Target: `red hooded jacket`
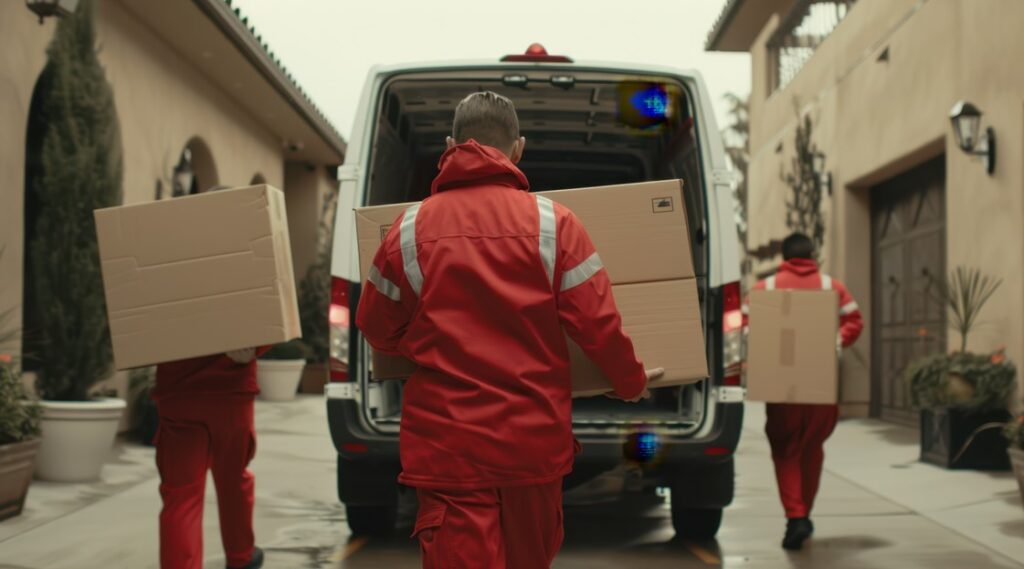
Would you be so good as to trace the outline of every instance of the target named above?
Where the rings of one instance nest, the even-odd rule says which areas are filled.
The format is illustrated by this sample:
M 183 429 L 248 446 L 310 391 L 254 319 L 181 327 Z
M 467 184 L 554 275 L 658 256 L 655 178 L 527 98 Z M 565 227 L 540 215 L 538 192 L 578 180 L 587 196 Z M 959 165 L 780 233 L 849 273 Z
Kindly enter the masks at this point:
M 568 350 L 563 330 L 611 377 L 616 394 L 626 399 L 639 395 L 647 385 L 644 370 L 622 328 L 607 275 L 580 221 L 566 208 L 528 192 L 529 184 L 523 173 L 499 150 L 470 141 L 448 150 L 441 158 L 431 197 L 409 208 L 394 224 L 377 253 L 357 311 L 357 324 L 374 350 L 405 356 L 420 366 L 405 386 L 400 439 L 403 472 L 399 480 L 409 486 L 442 489 L 474 489 L 540 484 L 559 479 L 571 470 L 575 449 L 571 419 L 572 408 Z
M 783 262 L 776 274 L 757 283 L 754 289 L 791 289 L 836 290 L 838 294 L 840 325 L 839 334 L 842 347 L 850 347 L 859 337 L 863 328 L 863 319 L 858 304 L 842 282 L 820 272 L 817 262 L 811 259 L 793 258 Z M 742 307 L 744 327 L 747 325 L 748 306 L 746 301 Z

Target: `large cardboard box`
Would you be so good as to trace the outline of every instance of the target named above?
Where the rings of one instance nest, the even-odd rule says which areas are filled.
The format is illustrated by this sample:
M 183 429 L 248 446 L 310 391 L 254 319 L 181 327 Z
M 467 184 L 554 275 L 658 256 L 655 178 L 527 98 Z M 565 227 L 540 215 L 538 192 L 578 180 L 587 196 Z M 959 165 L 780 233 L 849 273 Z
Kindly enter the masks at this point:
M 747 400 L 777 403 L 834 404 L 838 402 L 838 359 L 836 341 L 838 330 L 838 300 L 835 291 L 801 290 L 755 290 L 750 293 L 747 384 Z
M 126 369 L 243 348 L 282 342 L 301 336 L 283 192 L 266 184 L 154 202 L 103 209 L 94 211 L 116 368 Z
M 546 192 L 542 194 L 572 210 L 587 229 L 613 284 L 612 290 L 623 319 L 624 328 L 633 341 L 639 357 L 649 367 L 664 367 L 667 373 L 651 386 L 667 386 L 691 383 L 704 379 L 708 375 L 704 336 L 683 197 L 681 180 L 664 181 Z M 373 258 L 382 240 L 396 219 L 411 204 L 396 204 L 356 209 L 355 214 L 362 277 L 364 281 Z M 610 382 L 573 342 L 569 341 L 574 396 L 586 396 L 610 391 Z M 406 359 L 373 354 L 373 379 L 405 378 L 416 368 Z

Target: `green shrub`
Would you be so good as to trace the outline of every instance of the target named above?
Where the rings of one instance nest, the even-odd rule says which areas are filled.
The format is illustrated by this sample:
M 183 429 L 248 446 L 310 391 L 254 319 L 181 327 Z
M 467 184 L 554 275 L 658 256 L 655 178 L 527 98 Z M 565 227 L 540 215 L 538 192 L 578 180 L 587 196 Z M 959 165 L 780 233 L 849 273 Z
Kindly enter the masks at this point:
M 989 355 L 983 355 L 960 352 L 927 356 L 914 361 L 904 372 L 903 378 L 910 384 L 913 406 L 921 408 L 961 407 L 969 411 L 981 411 L 1006 408 L 1007 400 L 1015 389 L 1015 366 L 1007 360 L 1001 350 Z
M 0 354 L 0 445 L 19 442 L 39 434 L 38 422 L 40 413 L 39 405 L 26 399 L 17 365 L 10 356 Z
M 262 355 L 260 359 L 267 360 L 303 360 L 309 357 L 310 353 L 310 349 L 308 345 L 300 339 L 296 339 L 288 342 L 275 345 Z
M 121 200 L 122 159 L 113 95 L 97 58 L 91 0 L 83 1 L 74 15 L 60 20 L 48 51 L 48 61 L 40 80 L 47 86 L 39 101 L 43 120 L 41 168 L 31 187 L 39 212 L 29 246 L 40 338 L 38 393 L 46 400 L 87 400 L 93 387 L 112 372 L 112 352 L 93 215 L 95 209 L 117 205 Z

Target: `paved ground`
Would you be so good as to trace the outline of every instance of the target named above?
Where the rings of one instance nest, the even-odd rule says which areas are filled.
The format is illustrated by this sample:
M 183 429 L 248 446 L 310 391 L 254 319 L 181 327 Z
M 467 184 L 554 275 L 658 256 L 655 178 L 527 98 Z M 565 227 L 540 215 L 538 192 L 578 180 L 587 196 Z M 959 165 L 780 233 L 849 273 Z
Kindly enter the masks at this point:
M 762 435 L 763 409 L 751 404 L 739 458 L 738 499 L 728 511 L 717 544 L 680 543 L 674 540 L 666 504 L 655 496 L 630 504 L 572 508 L 567 511 L 567 543 L 554 569 L 735 567 L 740 568 L 821 567 L 837 568 L 1019 568 L 1024 557 L 1024 514 L 1014 482 L 1007 474 L 955 473 L 914 462 L 917 446 L 913 431 L 873 421 L 843 422 L 828 448 L 828 466 L 816 519 L 819 532 L 810 548 L 798 554 L 787 554 L 778 547 L 782 529 L 781 509 L 777 504 L 766 444 Z M 259 452 L 253 466 L 257 477 L 257 537 L 268 552 L 268 568 L 410 569 L 418 567 L 417 548 L 407 539 L 373 540 L 350 539 L 334 493 L 335 462 L 320 397 L 306 397 L 292 403 L 258 403 Z M 76 485 L 33 484 L 24 516 L 0 523 L 0 569 L 132 569 L 156 567 L 156 524 L 159 502 L 151 448 L 119 444 L 99 483 Z M 216 508 L 206 508 L 207 569 L 224 567 L 217 532 Z M 211 484 L 207 502 L 212 507 L 214 498 Z

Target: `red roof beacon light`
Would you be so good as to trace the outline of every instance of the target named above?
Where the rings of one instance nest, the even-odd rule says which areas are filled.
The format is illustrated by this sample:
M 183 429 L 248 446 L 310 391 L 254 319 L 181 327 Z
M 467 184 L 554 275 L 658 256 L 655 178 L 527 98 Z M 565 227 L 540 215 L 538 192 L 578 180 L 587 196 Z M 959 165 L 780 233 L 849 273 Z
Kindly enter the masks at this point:
M 553 63 L 571 63 L 574 61 L 567 56 L 557 55 L 549 55 L 546 49 L 540 43 L 533 43 L 527 49 L 525 53 L 520 55 L 512 54 L 504 56 L 500 61 L 505 62 L 533 62 L 538 63 L 542 62 Z

